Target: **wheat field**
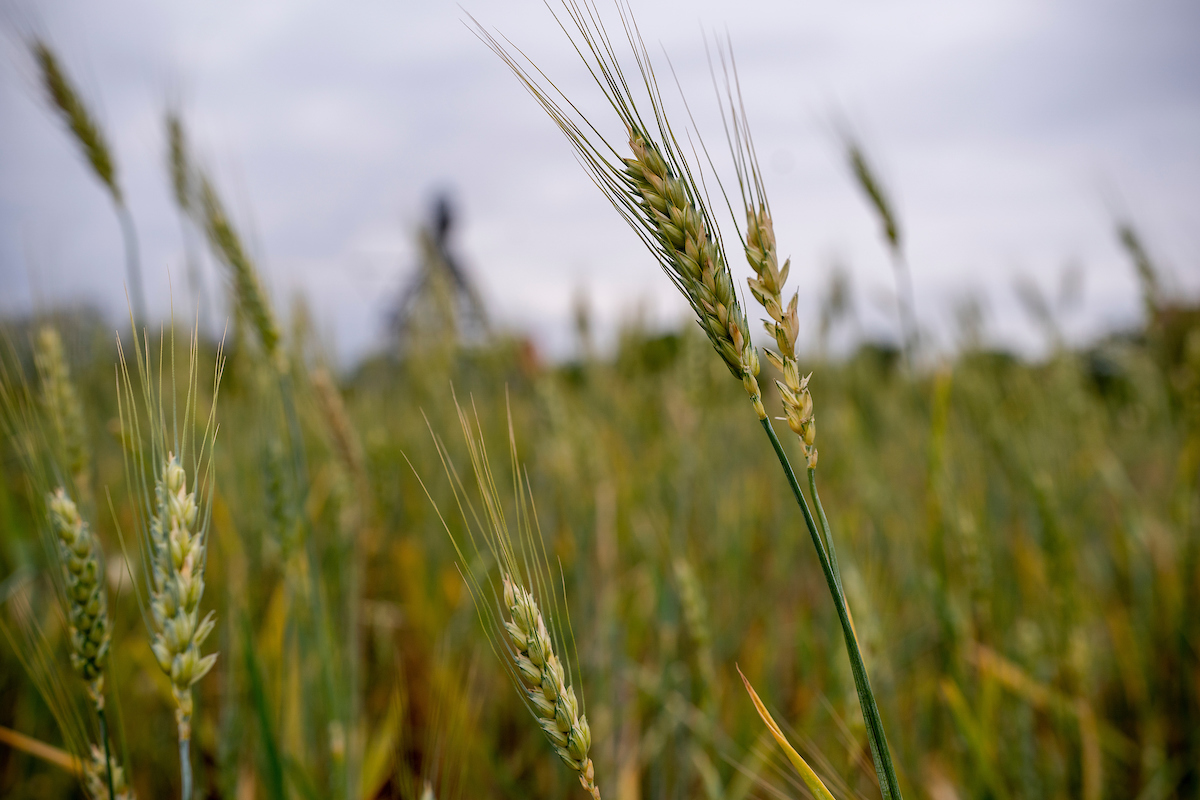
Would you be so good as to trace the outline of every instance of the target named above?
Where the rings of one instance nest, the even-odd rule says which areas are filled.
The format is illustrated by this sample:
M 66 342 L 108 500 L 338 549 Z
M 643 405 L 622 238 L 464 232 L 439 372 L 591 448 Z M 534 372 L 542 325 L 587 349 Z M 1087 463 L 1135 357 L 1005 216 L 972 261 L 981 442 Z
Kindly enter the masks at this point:
M 163 120 L 180 217 L 223 272 L 233 314 L 226 335 L 214 341 L 186 319 L 151 321 L 139 296 L 121 328 L 82 308 L 0 320 L 0 794 L 6 797 L 439 798 L 515 797 L 702 798 L 1200 798 L 1200 308 L 1163 290 L 1160 272 L 1132 226 L 1113 226 L 1143 291 L 1144 324 L 1075 348 L 1053 339 L 1044 359 L 1026 360 L 964 336 L 952 353 L 926 349 L 912 309 L 900 223 L 864 152 L 847 140 L 848 172 L 881 225 L 901 296 L 895 344 L 861 342 L 845 357 L 802 347 L 787 254 L 777 253 L 770 209 L 730 56 L 721 50 L 715 68 L 735 170 L 722 186 L 740 203 L 738 232 L 719 229 L 699 164 L 665 124 L 636 24 L 598 25 L 586 1 L 562 6 L 628 136 L 606 147 L 506 41 L 477 30 L 575 146 L 587 173 L 626 218 L 696 315 L 669 332 L 629 323 L 610 352 L 595 349 L 582 311 L 575 356 L 551 363 L 516 332 L 465 336 L 450 272 L 427 247 L 431 280 L 401 342 L 349 368 L 328 361 L 306 317 L 278 313 L 216 183 L 190 150 L 185 120 L 172 111 Z M 50 48 L 33 41 L 48 103 L 110 197 L 126 240 L 126 275 L 140 286 L 136 233 L 102 129 Z M 824 332 L 848 323 L 844 302 L 823 308 Z M 747 258 L 754 278 L 737 287 L 727 264 Z M 634 53 L 625 73 L 612 53 Z

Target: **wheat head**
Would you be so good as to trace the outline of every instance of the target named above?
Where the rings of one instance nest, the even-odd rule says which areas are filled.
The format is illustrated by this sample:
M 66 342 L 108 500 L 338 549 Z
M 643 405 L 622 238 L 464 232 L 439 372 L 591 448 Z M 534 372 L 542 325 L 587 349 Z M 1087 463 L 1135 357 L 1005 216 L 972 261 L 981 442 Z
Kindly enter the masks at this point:
M 47 500 L 51 522 L 58 544 L 68 606 L 71 647 L 71 663 L 87 684 L 89 695 L 98 710 L 104 707 L 103 685 L 105 662 L 111 645 L 111 629 L 108 618 L 102 553 L 99 543 L 64 489 L 59 487 Z
M 190 738 L 190 722 L 193 711 L 192 686 L 207 674 L 215 662 L 218 654 L 202 655 L 201 646 L 215 626 L 215 612 L 211 611 L 201 620 L 198 612 L 204 589 L 205 538 L 198 524 L 199 512 L 194 492 L 187 491 L 187 473 L 174 456 L 170 454 L 156 477 L 155 492 L 158 513 L 150 520 L 151 558 L 150 606 L 152 619 L 151 648 L 160 667 L 170 679 L 177 707 L 176 716 L 180 739 Z
M 503 578 L 503 597 L 510 616 L 503 623 L 512 647 L 510 652 L 516 672 L 521 678 L 532 710 L 555 751 L 567 766 L 578 773 L 581 784 L 596 800 L 600 799 L 592 762 L 588 755 L 591 743 L 591 731 L 585 714 L 581 714 L 573 687 L 567 684 L 563 666 L 556 654 L 538 604 L 531 593 L 516 583 L 511 575 L 505 574 Z
M 44 41 L 36 40 L 30 45 L 41 72 L 43 85 L 52 103 L 58 110 L 75 138 L 83 150 L 86 158 L 97 176 L 107 188 L 118 205 L 123 203 L 122 193 L 116 177 L 115 162 L 100 127 L 83 101 L 80 95 L 63 70 L 56 55 Z
M 61 338 L 57 330 L 50 326 L 44 326 L 38 333 L 35 351 L 35 360 L 42 388 L 42 402 L 48 412 L 68 470 L 75 484 L 75 488 L 87 503 L 90 492 L 89 470 L 91 459 L 87 441 L 83 410 L 77 391 L 72 381 Z
M 198 189 L 202 225 L 213 249 L 230 271 L 238 304 L 256 331 L 263 349 L 269 358 L 278 365 L 280 357 L 280 331 L 268 299 L 261 284 L 257 269 L 248 255 L 236 230 L 231 223 L 220 199 L 207 177 L 200 176 Z

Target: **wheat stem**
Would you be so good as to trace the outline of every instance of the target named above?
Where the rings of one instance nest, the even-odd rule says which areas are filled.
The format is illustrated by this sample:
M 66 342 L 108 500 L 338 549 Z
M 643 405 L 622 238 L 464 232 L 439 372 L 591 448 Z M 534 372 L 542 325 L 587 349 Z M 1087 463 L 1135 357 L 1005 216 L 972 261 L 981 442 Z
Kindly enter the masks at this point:
M 831 531 L 817 491 L 816 482 L 816 469 L 808 467 L 809 490 L 812 497 L 825 542 L 833 573 L 837 581 L 839 590 L 844 592 L 834 544 Z
M 105 774 L 109 800 L 116 800 L 116 794 L 114 790 L 112 763 L 107 725 L 106 714 L 102 705 L 97 709 L 98 713 L 101 739 L 103 743 L 104 756 L 105 760 Z
M 137 236 L 132 216 L 123 200 L 117 200 L 116 205 L 116 212 L 120 223 L 126 254 L 127 275 L 129 283 L 130 295 L 136 326 L 145 325 L 147 318 L 147 312 L 140 265 L 140 254 Z
M 903 800 L 882 723 L 845 598 L 819 531 L 785 452 L 768 419 L 762 419 L 761 423 L 770 440 L 803 515 L 818 555 L 824 576 L 835 605 L 841 624 L 860 704 L 867 729 L 869 742 L 883 800 Z
M 181 779 L 181 796 L 182 800 L 190 800 L 193 792 L 193 780 L 192 769 L 190 761 L 190 739 L 182 738 L 179 739 L 179 748 Z

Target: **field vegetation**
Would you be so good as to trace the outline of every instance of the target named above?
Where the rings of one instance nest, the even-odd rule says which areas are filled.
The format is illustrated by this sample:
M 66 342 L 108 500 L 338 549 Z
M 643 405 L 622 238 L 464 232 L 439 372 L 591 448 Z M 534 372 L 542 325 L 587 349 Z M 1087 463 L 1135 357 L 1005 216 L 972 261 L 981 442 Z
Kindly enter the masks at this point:
M 636 189 L 623 209 L 696 312 L 698 322 L 665 332 L 628 324 L 611 352 L 598 352 L 582 308 L 573 359 L 549 364 L 518 334 L 460 338 L 451 288 L 434 282 L 403 343 L 346 371 L 327 361 L 303 312 L 281 320 L 205 166 L 189 152 L 183 120 L 171 113 L 164 127 L 180 212 L 224 271 L 234 316 L 223 340 L 208 340 L 181 314 L 160 329 L 137 307 L 118 338 L 100 317 L 70 308 L 4 322 L 0 363 L 0 603 L 0 793 L 7 797 L 441 798 L 510 797 L 710 798 L 843 797 L 1200 798 L 1200 309 L 1164 292 L 1159 270 L 1131 226 L 1114 226 L 1143 287 L 1144 324 L 1074 349 L 1063 344 L 1046 312 L 1047 355 L 1035 362 L 990 348 L 966 330 L 954 351 L 935 357 L 906 311 L 895 344 L 862 341 L 844 358 L 798 348 L 799 330 L 819 327 L 794 315 L 735 81 L 724 86 L 747 224 L 719 253 L 681 149 L 630 110 L 622 162 L 587 161 L 589 142 L 574 138 L 598 184 Z M 53 105 L 114 197 L 136 275 L 136 239 L 102 135 L 47 47 L 35 45 Z M 880 220 L 906 290 L 900 226 L 861 149 L 848 145 L 849 171 Z M 726 260 L 748 257 L 756 278 L 747 291 L 721 282 Z M 852 304 L 827 302 L 818 340 L 850 322 Z M 760 367 L 757 319 L 768 320 Z

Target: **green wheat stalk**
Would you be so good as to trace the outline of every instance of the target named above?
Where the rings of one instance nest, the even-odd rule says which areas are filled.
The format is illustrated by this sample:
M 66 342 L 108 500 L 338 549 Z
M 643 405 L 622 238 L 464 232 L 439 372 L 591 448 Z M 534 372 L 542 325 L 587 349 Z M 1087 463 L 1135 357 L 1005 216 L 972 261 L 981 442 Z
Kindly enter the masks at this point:
M 501 58 L 564 133 L 591 178 L 656 257 L 667 274 L 690 303 L 710 341 L 735 378 L 741 379 L 782 467 L 810 533 L 842 628 L 884 800 L 901 797 L 888 745 L 841 584 L 828 523 L 816 493 L 815 421 L 806 378 L 801 379 L 795 366 L 796 302 L 783 306 L 781 291 L 788 267 L 778 268 L 771 218 L 739 94 L 735 102 L 732 84 L 726 81 L 731 118 L 726 126 L 748 222 L 743 244 L 756 278 L 751 280 L 751 291 L 768 312 L 767 326 L 782 351 L 770 357 L 784 375 L 779 384 L 789 424 L 800 437 L 809 466 L 810 488 L 818 515 L 815 519 L 762 403 L 757 383 L 758 360 L 730 274 L 719 232 L 705 204 L 705 195 L 668 121 L 651 62 L 628 4 L 617 0 L 617 12 L 637 66 L 637 81 L 628 80 L 617 60 L 616 50 L 591 0 L 564 0 L 563 9 L 577 37 L 563 20 L 558 21 L 627 131 L 630 156 L 618 152 L 538 68 L 519 57 L 476 22 L 476 34 Z M 641 84 L 651 112 L 645 117 L 638 111 L 632 86 Z

